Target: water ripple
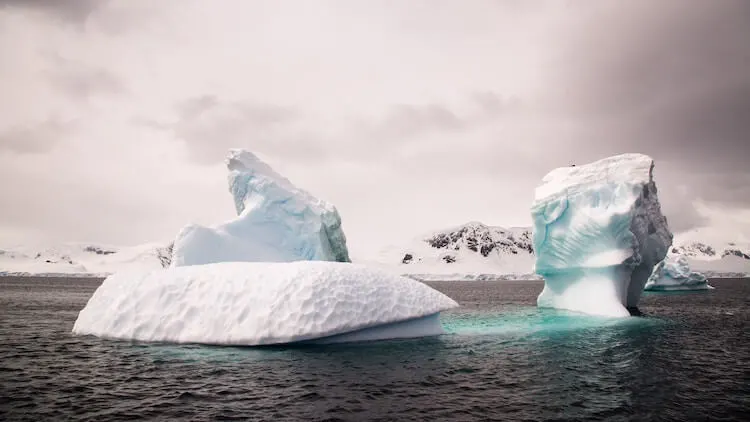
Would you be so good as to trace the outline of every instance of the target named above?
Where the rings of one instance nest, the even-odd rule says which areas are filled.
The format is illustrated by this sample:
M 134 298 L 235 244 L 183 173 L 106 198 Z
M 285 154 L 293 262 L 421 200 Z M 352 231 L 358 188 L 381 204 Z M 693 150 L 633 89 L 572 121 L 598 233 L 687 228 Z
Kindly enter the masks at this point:
M 98 284 L 97 280 L 0 279 L 0 420 L 8 420 L 392 420 L 573 420 L 742 420 L 750 408 L 750 281 L 724 280 L 712 282 L 718 289 L 702 295 L 646 295 L 642 308 L 646 317 L 614 320 L 537 309 L 532 305 L 542 285 L 538 282 L 433 283 L 435 287 L 460 301 L 464 306 L 444 316 L 447 334 L 438 338 L 343 345 L 249 348 L 135 343 L 69 335 L 76 316 Z

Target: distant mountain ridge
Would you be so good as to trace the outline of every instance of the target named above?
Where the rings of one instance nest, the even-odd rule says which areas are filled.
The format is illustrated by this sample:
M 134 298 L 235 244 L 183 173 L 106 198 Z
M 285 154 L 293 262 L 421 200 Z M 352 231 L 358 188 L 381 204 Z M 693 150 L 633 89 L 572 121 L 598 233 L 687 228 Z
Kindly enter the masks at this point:
M 393 246 L 385 249 L 377 259 L 378 263 L 384 266 L 394 266 L 396 271 L 420 279 L 463 279 L 482 280 L 506 278 L 537 278 L 532 273 L 534 259 L 531 228 L 525 227 L 496 227 L 474 221 L 459 226 L 429 233 L 418 237 L 405 245 Z
M 148 244 L 129 247 L 119 247 L 99 245 L 88 243 L 67 243 L 54 246 L 37 248 L 25 247 L 0 249 L 0 274 L 11 275 L 104 275 L 118 271 L 134 269 L 149 269 L 166 268 L 171 264 L 172 245 Z
M 717 247 L 700 242 L 691 242 L 678 246 L 673 246 L 670 253 L 683 255 L 689 257 L 711 260 L 734 256 L 746 260 L 750 260 L 750 247 L 736 244 L 738 243 L 729 242 L 724 245 Z
M 531 228 L 508 228 L 488 226 L 479 222 L 471 222 L 464 225 L 444 231 L 434 233 L 424 239 L 425 243 L 437 250 L 445 250 L 441 255 L 441 259 L 448 264 L 458 261 L 460 252 L 469 251 L 478 254 L 486 258 L 492 254 L 525 255 L 533 255 L 532 237 Z M 405 256 L 402 262 L 406 264 L 412 261 Z
M 474 221 L 462 225 L 428 233 L 403 244 L 384 249 L 378 256 L 356 262 L 374 265 L 392 272 L 423 280 L 477 280 L 538 279 L 533 270 L 535 261 L 531 227 L 496 227 Z M 67 243 L 55 246 L 0 248 L 0 275 L 87 275 L 102 276 L 119 271 L 166 268 L 171 262 L 172 244 L 152 243 L 129 247 L 120 247 L 90 243 Z M 719 236 L 697 231 L 676 235 L 670 254 L 681 254 L 689 258 L 691 269 L 702 272 L 709 277 L 742 277 L 750 275 L 750 244 L 739 242 L 723 242 Z
M 380 255 L 378 262 L 387 265 L 394 265 L 399 272 L 421 280 L 453 279 L 468 280 L 498 280 L 514 278 L 539 278 L 534 272 L 533 230 L 529 227 L 503 227 L 489 226 L 477 221 L 420 236 L 404 246 L 391 247 Z M 750 273 L 750 247 L 739 243 L 715 241 L 711 244 L 694 240 L 697 233 L 691 233 L 687 236 L 677 234 L 670 254 L 682 254 L 689 258 L 692 267 L 710 277 L 744 277 Z

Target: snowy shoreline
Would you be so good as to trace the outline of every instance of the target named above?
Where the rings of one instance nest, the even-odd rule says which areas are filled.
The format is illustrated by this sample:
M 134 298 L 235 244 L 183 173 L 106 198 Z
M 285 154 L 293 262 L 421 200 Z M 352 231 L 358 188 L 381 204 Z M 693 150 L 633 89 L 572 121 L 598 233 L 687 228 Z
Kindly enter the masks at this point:
M 449 281 L 461 282 L 484 281 L 542 281 L 543 279 L 537 275 L 531 274 L 401 274 L 402 276 L 425 282 L 436 281 L 440 281 L 444 282 Z M 35 278 L 83 278 L 90 279 L 99 278 L 104 279 L 114 273 L 42 273 L 14 272 L 0 271 L 0 277 Z M 714 273 L 707 271 L 704 273 L 708 279 L 742 279 L 746 278 L 750 279 L 750 273 L 731 272 L 727 273 Z

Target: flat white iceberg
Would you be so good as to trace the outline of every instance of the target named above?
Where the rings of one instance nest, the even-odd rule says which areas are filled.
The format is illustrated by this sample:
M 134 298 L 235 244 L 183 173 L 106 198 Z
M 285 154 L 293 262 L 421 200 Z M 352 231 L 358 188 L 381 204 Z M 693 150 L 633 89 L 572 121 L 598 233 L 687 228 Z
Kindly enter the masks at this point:
M 531 211 L 533 222 L 533 242 L 536 255 L 535 271 L 545 279 L 545 286 L 537 300 L 538 306 L 566 309 L 592 314 L 617 317 L 630 315 L 628 308 L 636 308 L 645 284 L 654 266 L 666 256 L 673 237 L 662 214 L 653 177 L 654 162 L 650 157 L 640 154 L 624 154 L 603 159 L 587 165 L 558 168 L 546 175 L 537 189 Z
M 227 159 L 229 189 L 232 195 L 238 217 L 225 223 L 210 227 L 193 224 L 184 227 L 177 236 L 174 246 L 171 266 L 175 267 L 222 262 L 287 262 L 305 260 L 350 262 L 349 255 L 339 213 L 333 205 L 298 188 L 250 152 L 240 149 L 232 149 Z
M 129 340 L 232 345 L 271 345 L 306 341 L 333 342 L 428 336 L 443 334 L 438 312 L 459 306 L 452 299 L 420 282 L 355 264 L 330 262 L 300 261 L 292 263 L 255 263 L 231 262 L 181 267 L 137 273 L 119 273 L 108 277 L 93 295 L 79 315 L 72 331 L 76 334 Z
M 704 275 L 698 272 L 691 271 L 688 258 L 679 254 L 678 256 L 669 256 L 655 266 L 653 271 L 646 284 L 644 290 L 649 291 L 673 291 L 696 290 L 709 290 L 714 288 L 708 284 L 707 279 Z

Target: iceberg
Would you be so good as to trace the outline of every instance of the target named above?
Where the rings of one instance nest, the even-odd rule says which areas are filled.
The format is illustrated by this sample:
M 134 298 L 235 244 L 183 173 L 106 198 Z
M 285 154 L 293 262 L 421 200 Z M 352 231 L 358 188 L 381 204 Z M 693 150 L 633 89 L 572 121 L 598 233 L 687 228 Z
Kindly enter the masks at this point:
M 695 290 L 709 290 L 715 288 L 708 284 L 706 276 L 698 272 L 691 271 L 687 257 L 680 255 L 675 257 L 671 255 L 656 265 L 644 288 L 647 291 L 672 291 Z
M 95 292 L 79 315 L 73 328 L 74 334 L 126 340 L 254 346 L 306 342 L 327 343 L 430 336 L 444 333 L 439 318 L 439 312 L 459 306 L 452 299 L 418 281 L 350 263 L 300 261 L 291 263 L 230 262 L 180 267 L 143 272 L 120 273 L 109 276 Z
M 654 163 L 651 157 L 641 154 L 622 154 L 584 165 L 559 168 L 548 173 L 537 188 L 531 210 L 533 222 L 533 246 L 536 253 L 535 272 L 544 278 L 545 286 L 537 300 L 538 306 L 564 309 L 597 315 L 618 317 L 631 315 L 628 309 L 637 307 L 646 282 L 654 266 L 665 258 L 673 238 L 661 209 L 653 176 Z
M 191 224 L 181 230 L 175 241 L 171 263 L 171 267 L 175 267 L 223 262 L 287 262 L 303 260 L 350 262 L 348 251 L 339 213 L 333 205 L 298 188 L 253 154 L 243 149 L 231 149 L 226 162 L 229 172 L 229 187 L 238 216 L 233 220 L 211 227 Z

